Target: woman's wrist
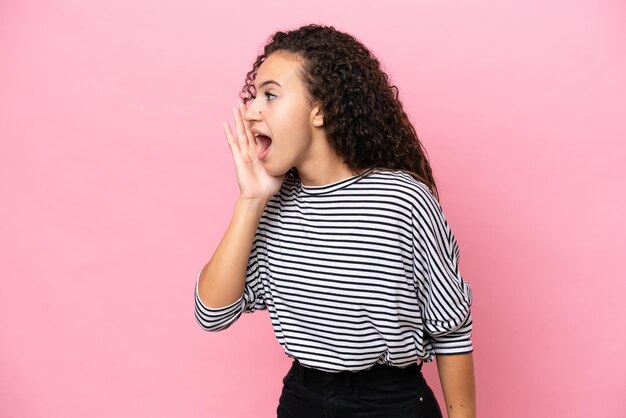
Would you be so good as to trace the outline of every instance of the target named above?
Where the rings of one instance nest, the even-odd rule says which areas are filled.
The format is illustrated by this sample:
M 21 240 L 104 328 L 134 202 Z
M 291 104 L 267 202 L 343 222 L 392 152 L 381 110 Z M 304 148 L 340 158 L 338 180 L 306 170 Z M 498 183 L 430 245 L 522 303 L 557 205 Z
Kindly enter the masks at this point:
M 262 213 L 266 206 L 269 201 L 269 198 L 259 197 L 249 197 L 239 196 L 236 203 L 236 207 L 246 210 L 251 210 L 255 212 L 260 212 Z

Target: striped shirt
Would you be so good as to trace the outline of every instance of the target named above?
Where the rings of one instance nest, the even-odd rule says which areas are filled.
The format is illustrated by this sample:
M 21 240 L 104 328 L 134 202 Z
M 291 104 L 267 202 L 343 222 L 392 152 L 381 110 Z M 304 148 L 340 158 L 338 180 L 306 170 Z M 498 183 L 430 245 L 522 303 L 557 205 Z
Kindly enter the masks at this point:
M 198 296 L 198 277 L 195 290 L 195 318 L 205 331 L 220 331 L 230 326 L 245 312 L 268 310 L 276 337 L 288 356 L 297 359 L 306 366 L 330 372 L 365 370 L 378 363 L 404 367 L 419 360 L 431 362 L 435 355 L 472 352 L 471 286 L 460 275 L 458 245 L 439 204 L 426 185 L 401 171 L 371 169 L 359 175 L 323 186 L 307 186 L 288 176 L 280 190 L 269 201 L 260 220 L 249 257 L 245 288 L 239 300 L 220 308 L 208 308 Z

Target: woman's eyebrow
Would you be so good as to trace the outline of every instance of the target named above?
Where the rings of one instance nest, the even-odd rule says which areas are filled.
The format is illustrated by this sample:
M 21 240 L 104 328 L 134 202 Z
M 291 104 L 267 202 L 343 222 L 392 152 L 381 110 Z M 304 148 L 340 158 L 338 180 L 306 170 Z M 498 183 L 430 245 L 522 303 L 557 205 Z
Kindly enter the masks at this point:
M 257 87 L 255 87 L 255 89 L 259 89 L 266 85 L 271 84 L 275 84 L 279 87 L 282 87 L 279 83 L 273 80 L 266 80 Z

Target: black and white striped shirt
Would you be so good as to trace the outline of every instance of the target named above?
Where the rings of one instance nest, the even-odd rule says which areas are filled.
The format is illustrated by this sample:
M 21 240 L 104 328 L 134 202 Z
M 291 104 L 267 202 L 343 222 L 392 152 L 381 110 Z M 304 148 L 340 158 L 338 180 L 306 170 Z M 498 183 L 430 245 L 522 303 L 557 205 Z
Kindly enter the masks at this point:
M 276 336 L 288 356 L 296 358 L 305 366 L 332 372 L 368 369 L 377 362 L 404 367 L 417 360 L 432 361 L 435 355 L 472 352 L 471 286 L 460 275 L 458 245 L 439 204 L 425 184 L 400 171 L 371 170 L 326 186 L 306 186 L 288 177 L 280 190 L 268 203 L 259 223 L 249 258 L 245 288 L 241 298 L 228 306 L 208 309 L 198 297 L 198 281 L 195 290 L 195 318 L 205 331 L 220 331 L 232 325 L 242 313 L 268 309 Z

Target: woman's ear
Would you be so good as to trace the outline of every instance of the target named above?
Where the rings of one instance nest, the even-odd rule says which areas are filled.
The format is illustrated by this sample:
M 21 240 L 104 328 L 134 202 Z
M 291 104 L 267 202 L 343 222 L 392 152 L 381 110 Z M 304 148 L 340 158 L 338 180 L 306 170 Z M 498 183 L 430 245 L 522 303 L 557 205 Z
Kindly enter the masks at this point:
M 324 126 L 324 119 L 323 112 L 320 105 L 315 105 L 311 111 L 311 115 L 313 126 L 318 127 L 320 127 Z

